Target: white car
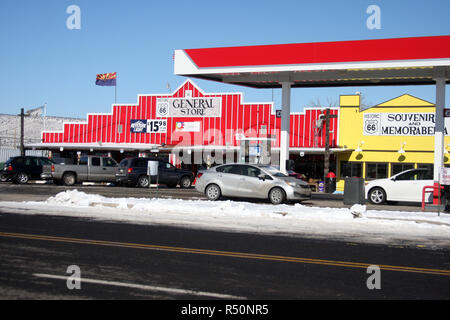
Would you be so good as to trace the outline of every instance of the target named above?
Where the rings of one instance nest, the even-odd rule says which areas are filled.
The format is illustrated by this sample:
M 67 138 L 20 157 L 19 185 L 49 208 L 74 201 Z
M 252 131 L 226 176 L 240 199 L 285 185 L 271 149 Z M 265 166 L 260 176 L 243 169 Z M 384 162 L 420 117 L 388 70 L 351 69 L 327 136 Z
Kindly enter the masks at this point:
M 410 169 L 397 174 L 389 178 L 375 180 L 368 182 L 365 188 L 366 198 L 373 204 L 382 204 L 388 201 L 422 202 L 422 191 L 425 186 L 433 186 L 433 177 L 432 172 L 428 169 L 420 168 L 418 169 Z M 428 191 L 425 195 L 425 199 L 428 203 L 432 194 Z

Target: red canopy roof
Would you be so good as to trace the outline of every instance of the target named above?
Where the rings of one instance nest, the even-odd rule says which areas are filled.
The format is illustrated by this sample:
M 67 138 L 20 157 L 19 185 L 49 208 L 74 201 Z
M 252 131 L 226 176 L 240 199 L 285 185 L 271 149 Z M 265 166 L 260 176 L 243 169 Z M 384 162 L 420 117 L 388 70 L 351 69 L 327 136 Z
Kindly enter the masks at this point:
M 207 79 L 256 87 L 277 87 L 284 79 L 293 82 L 293 86 L 323 86 L 433 84 L 436 67 L 447 72 L 450 65 L 450 36 L 434 36 L 430 37 L 420 37 L 309 43 L 269 45 L 175 50 L 175 74 Z M 306 71 L 317 71 L 313 72 L 303 73 Z

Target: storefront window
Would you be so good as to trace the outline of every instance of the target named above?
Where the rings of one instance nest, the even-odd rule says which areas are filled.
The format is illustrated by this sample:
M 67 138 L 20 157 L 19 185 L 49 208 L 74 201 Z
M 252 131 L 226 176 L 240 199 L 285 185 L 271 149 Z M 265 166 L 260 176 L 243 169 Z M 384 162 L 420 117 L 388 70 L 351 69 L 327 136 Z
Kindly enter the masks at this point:
M 362 175 L 362 164 L 358 162 L 353 162 L 341 161 L 341 166 L 340 176 L 341 178 L 352 177 L 361 177 Z
M 391 166 L 391 176 L 410 169 L 414 169 L 414 164 L 410 163 L 392 163 Z
M 388 164 L 386 163 L 367 163 L 366 166 L 366 178 L 367 180 L 374 179 L 378 179 L 387 178 L 387 172 Z
M 428 180 L 433 180 L 433 176 L 434 164 L 418 164 L 417 168 L 424 168 L 428 169 L 426 173 L 425 174 L 426 177 L 423 179 Z
M 425 168 L 432 172 L 433 172 L 434 169 L 434 165 L 433 164 L 429 164 L 419 163 L 417 167 L 418 168 Z

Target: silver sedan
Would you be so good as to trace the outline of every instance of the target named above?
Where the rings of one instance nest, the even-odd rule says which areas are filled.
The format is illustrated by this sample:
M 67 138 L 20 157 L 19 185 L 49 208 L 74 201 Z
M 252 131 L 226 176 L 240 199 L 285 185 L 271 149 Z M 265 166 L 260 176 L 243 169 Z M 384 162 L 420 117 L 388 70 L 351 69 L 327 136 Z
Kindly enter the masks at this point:
M 211 200 L 217 200 L 223 197 L 234 197 L 253 198 L 268 199 L 274 204 L 280 204 L 286 201 L 299 201 L 311 199 L 311 191 L 308 184 L 304 181 L 287 176 L 272 166 L 259 164 L 236 164 L 225 164 L 217 166 L 205 171 L 200 172 L 197 176 L 195 187 L 197 191 L 203 193 Z

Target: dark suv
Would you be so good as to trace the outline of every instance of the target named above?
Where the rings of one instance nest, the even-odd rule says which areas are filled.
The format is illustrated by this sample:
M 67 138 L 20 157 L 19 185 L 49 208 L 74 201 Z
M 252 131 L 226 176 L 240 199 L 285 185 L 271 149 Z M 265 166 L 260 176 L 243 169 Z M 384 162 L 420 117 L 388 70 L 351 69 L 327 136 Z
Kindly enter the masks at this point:
M 11 180 L 15 183 L 26 184 L 30 180 L 40 179 L 40 174 L 42 173 L 43 165 L 51 165 L 54 163 L 47 158 L 43 157 L 31 156 L 24 156 L 26 157 L 16 156 L 18 157 L 13 157 L 6 161 L 3 169 L 0 173 L 2 182 L 3 181 Z
M 121 161 L 118 168 L 116 170 L 116 182 L 119 184 L 142 187 L 148 187 L 149 180 L 148 178 L 147 171 L 148 161 L 152 160 L 159 161 L 158 170 L 158 184 L 164 184 L 171 188 L 175 187 L 179 184 L 181 188 L 189 188 L 191 185 L 194 177 L 191 171 L 176 168 L 171 164 L 169 162 L 158 159 L 148 158 L 139 158 L 128 158 Z M 151 183 L 156 183 L 156 176 L 151 176 Z

